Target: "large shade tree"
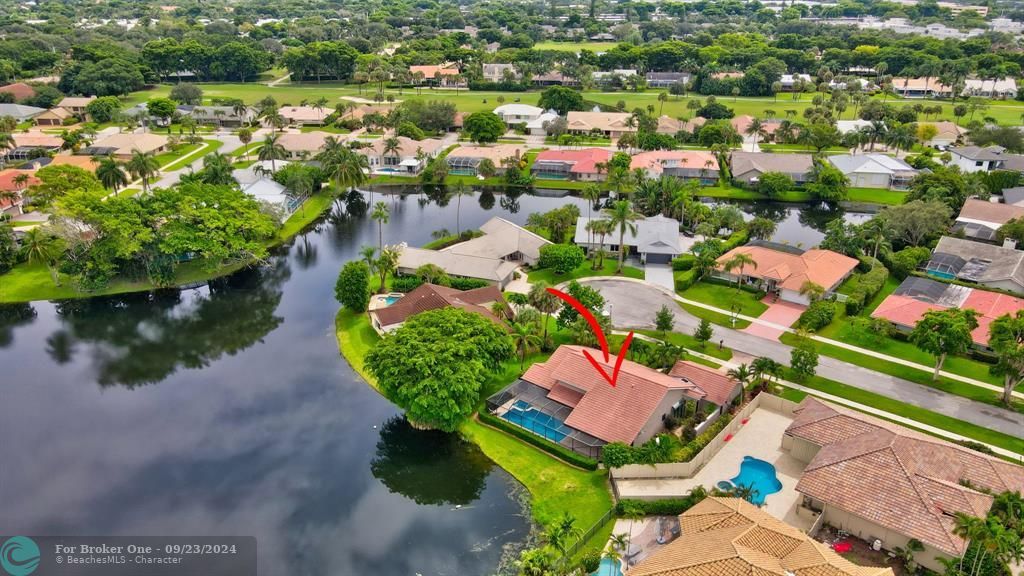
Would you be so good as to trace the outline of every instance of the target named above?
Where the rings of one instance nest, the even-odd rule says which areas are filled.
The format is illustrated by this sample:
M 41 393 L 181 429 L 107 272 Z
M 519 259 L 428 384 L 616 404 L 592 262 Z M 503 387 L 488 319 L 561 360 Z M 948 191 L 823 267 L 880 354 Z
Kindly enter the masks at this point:
M 978 327 L 977 314 L 974 310 L 966 309 L 945 309 L 925 313 L 915 326 L 910 335 L 910 341 L 920 349 L 935 356 L 936 362 L 933 375 L 933 379 L 937 380 L 943 365 L 948 355 L 965 353 L 973 343 L 971 332 Z

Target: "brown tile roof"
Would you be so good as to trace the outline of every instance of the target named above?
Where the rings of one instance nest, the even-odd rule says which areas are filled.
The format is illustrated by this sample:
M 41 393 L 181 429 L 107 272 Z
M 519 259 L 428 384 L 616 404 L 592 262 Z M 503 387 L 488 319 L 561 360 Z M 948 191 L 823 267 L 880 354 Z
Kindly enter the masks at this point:
M 404 322 L 409 317 L 427 311 L 451 306 L 480 314 L 496 322 L 500 321 L 490 310 L 489 304 L 493 302 L 504 302 L 501 292 L 496 286 L 492 285 L 466 291 L 461 291 L 453 288 L 432 284 L 422 284 L 390 306 L 373 311 L 381 325 L 385 327 Z
M 989 222 L 997 224 L 1003 224 L 1012 219 L 1024 216 L 1024 207 L 999 203 L 990 202 L 986 200 L 972 199 L 968 199 L 964 204 L 957 220 L 963 219 L 974 220 L 985 222 Z
M 789 174 L 804 174 L 813 171 L 813 159 L 810 154 L 790 153 L 772 153 L 735 151 L 731 155 L 730 162 L 733 174 L 738 177 L 751 171 L 762 173 L 774 171 Z
M 761 246 L 746 245 L 735 248 L 717 259 L 716 264 L 721 270 L 725 263 L 738 254 L 742 253 L 750 255 L 756 263 L 758 267 L 748 266 L 743 269 L 743 276 L 773 280 L 782 288 L 799 291 L 806 281 L 811 281 L 821 286 L 827 291 L 835 288 L 858 264 L 857 260 L 830 250 L 812 249 L 800 254 L 794 254 Z M 739 273 L 738 269 L 732 273 Z
M 94 173 L 99 163 L 94 157 L 81 155 L 58 155 L 53 157 L 49 165 L 68 165 L 77 167 Z
M 37 132 L 32 132 L 28 133 L 15 133 L 13 137 L 16 146 L 23 147 L 39 147 L 52 148 L 59 147 L 64 143 L 63 139 L 58 136 Z
M 629 360 L 623 361 L 616 387 L 601 378 L 583 354 L 583 346 L 564 345 L 559 347 L 546 362 L 533 364 L 522 377 L 526 381 L 555 392 L 554 401 L 561 395 L 557 388 L 568 387 L 580 393 L 580 397 L 564 424 L 605 441 L 632 443 L 670 390 L 682 390 L 692 398 L 699 399 L 701 395 L 696 386 Z M 588 348 L 589 353 L 599 362 L 608 374 L 612 373 L 617 357 L 612 354 L 608 363 L 603 362 L 602 351 Z
M 682 360 L 676 363 L 669 373 L 670 376 L 685 379 L 694 384 L 704 393 L 704 399 L 720 406 L 725 405 L 737 395 L 738 387 L 735 380 L 713 369 L 688 361 Z
M 958 512 L 983 517 L 991 505 L 992 497 L 964 486 L 963 482 L 993 492 L 1024 490 L 1024 468 L 867 415 L 809 398 L 801 403 L 786 433 L 822 447 L 808 465 L 796 488 L 799 492 L 906 536 L 915 538 L 947 554 L 960 555 L 965 542 L 953 533 L 953 515 Z
M 742 499 L 708 497 L 679 516 L 681 535 L 629 570 L 631 576 L 893 576 L 892 568 L 858 566 L 841 557 L 826 546 L 815 541 L 801 531 L 777 519 Z
M 25 83 L 17 82 L 0 87 L 0 92 L 9 93 L 13 96 L 16 102 L 24 100 L 35 96 L 36 92 L 32 87 Z

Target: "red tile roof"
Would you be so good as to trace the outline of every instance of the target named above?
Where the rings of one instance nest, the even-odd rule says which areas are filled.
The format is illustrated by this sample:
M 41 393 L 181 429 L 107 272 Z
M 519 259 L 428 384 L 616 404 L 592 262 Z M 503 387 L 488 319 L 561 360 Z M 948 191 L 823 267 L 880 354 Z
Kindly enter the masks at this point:
M 482 315 L 496 322 L 500 321 L 490 310 L 489 304 L 493 302 L 504 302 L 501 292 L 496 286 L 492 285 L 466 291 L 461 291 L 453 288 L 431 284 L 422 284 L 391 305 L 373 311 L 381 325 L 385 327 L 403 322 L 409 317 L 426 311 L 452 306 Z
M 7 191 L 14 191 L 23 189 L 33 185 L 39 184 L 40 180 L 34 176 L 34 171 L 30 171 L 13 169 L 7 169 L 5 170 L 0 170 L 0 190 Z M 26 183 L 19 186 L 14 180 L 20 175 L 28 175 L 29 177 Z
M 800 254 L 794 254 L 777 250 L 762 246 L 739 246 L 717 259 L 717 265 L 721 270 L 723 264 L 738 254 L 743 253 L 750 255 L 757 264 L 756 268 L 750 266 L 744 267 L 743 276 L 773 280 L 782 288 L 799 292 L 805 281 L 810 281 L 823 287 L 826 291 L 834 289 L 858 264 L 857 260 L 830 250 L 812 249 Z M 732 273 L 739 273 L 738 269 Z
M 577 174 L 598 174 L 596 163 L 607 163 L 611 156 L 611 152 L 607 150 L 598 148 L 588 148 L 579 150 L 546 150 L 537 154 L 536 161 L 575 162 L 569 172 Z
M 786 433 L 822 447 L 804 471 L 796 489 L 801 493 L 871 521 L 887 529 L 919 540 L 951 555 L 960 555 L 965 542 L 953 533 L 953 515 L 959 511 L 974 516 L 985 516 L 993 498 L 979 490 L 998 492 L 1024 490 L 1024 468 L 867 415 L 808 397 L 800 404 Z M 965 482 L 979 489 L 966 488 Z
M 702 398 L 702 394 L 695 385 L 628 360 L 623 361 L 616 387 L 612 387 L 596 371 L 583 354 L 584 346 L 562 345 L 546 362 L 533 364 L 521 378 L 526 381 L 551 391 L 548 397 L 562 403 L 568 394 L 562 389 L 568 388 L 581 396 L 564 424 L 605 441 L 632 444 L 670 390 L 681 390 L 694 399 Z M 612 373 L 617 357 L 612 354 L 608 363 L 602 362 L 603 356 L 601 351 L 588 348 L 589 352 L 602 366 L 608 374 Z
M 666 166 L 670 166 L 678 168 L 688 168 L 696 170 L 706 169 L 715 171 L 719 170 L 719 166 L 717 156 L 711 152 L 688 150 L 671 151 L 667 150 L 660 150 L 640 153 L 633 156 L 630 165 L 630 169 L 642 169 L 661 173 Z
M 669 372 L 670 376 L 684 379 L 696 385 L 704 394 L 704 399 L 719 406 L 723 406 L 733 399 L 738 394 L 738 386 L 735 380 L 716 370 L 688 361 L 678 361 Z
M 25 83 L 17 82 L 0 87 L 0 92 L 3 92 L 12 94 L 16 102 L 18 102 L 35 96 L 36 92 L 32 87 Z
M 958 308 L 975 310 L 978 314 L 978 326 L 972 333 L 972 340 L 978 345 L 987 346 L 989 338 L 989 326 L 996 318 L 1008 314 L 1012 315 L 1024 308 L 1024 300 L 1008 295 L 971 288 L 967 297 Z M 872 312 L 871 317 L 883 318 L 895 324 L 912 328 L 929 311 L 944 310 L 944 306 L 919 300 L 906 296 L 893 294 L 889 296 Z

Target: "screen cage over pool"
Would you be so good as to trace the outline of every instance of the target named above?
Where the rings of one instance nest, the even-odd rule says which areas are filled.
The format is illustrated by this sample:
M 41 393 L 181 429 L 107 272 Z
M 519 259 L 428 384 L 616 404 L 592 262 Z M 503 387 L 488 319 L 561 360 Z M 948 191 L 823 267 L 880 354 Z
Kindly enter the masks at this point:
M 521 379 L 488 398 L 486 404 L 489 412 L 511 423 L 580 454 L 595 459 L 600 459 L 601 451 L 606 442 L 568 426 L 564 423 L 574 409 L 547 397 L 549 390 Z
M 448 165 L 451 170 L 470 170 L 475 171 L 481 162 L 482 158 L 466 156 L 458 156 L 454 157 L 450 156 L 446 159 Z

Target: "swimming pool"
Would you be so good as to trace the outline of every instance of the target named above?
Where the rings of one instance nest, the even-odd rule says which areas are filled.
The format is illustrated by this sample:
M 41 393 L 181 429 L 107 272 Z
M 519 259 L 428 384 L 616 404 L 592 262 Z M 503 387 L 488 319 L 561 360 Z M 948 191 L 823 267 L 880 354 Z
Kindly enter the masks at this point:
M 621 562 L 610 558 L 602 558 L 598 570 L 591 575 L 594 576 L 622 576 L 623 574 L 621 570 Z
M 502 417 L 507 420 L 528 430 L 555 442 L 559 442 L 572 431 L 561 420 L 541 412 L 523 400 L 517 400 Z
M 389 296 L 391 295 L 384 297 L 387 306 L 389 306 L 393 304 L 398 301 L 401 297 L 402 296 Z
M 764 504 L 766 497 L 781 490 L 782 485 L 777 476 L 775 467 L 768 462 L 749 456 L 745 456 L 741 464 L 739 474 L 730 480 L 734 485 L 751 487 L 755 492 L 750 499 L 751 503 L 760 506 Z

